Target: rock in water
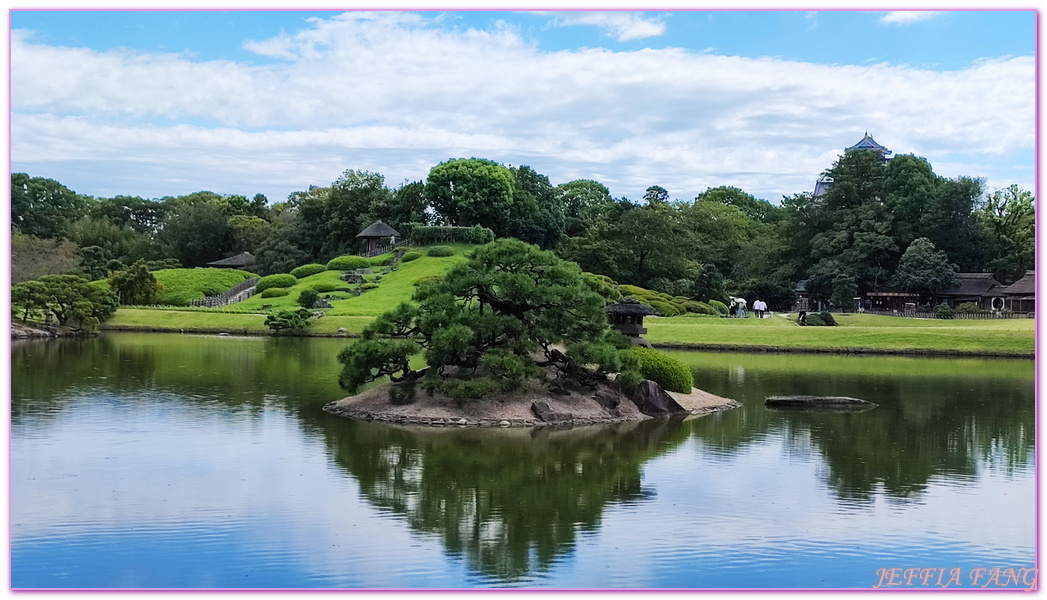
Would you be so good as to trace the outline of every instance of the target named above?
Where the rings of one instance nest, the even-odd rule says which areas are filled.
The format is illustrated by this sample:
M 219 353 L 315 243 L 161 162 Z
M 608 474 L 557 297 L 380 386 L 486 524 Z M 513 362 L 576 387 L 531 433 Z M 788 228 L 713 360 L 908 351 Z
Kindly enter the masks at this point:
M 553 411 L 547 402 L 539 400 L 532 402 L 531 410 L 534 415 L 540 420 L 547 423 L 570 420 L 573 415 L 566 413 L 558 413 Z
M 644 380 L 630 393 L 630 398 L 643 414 L 650 416 L 665 416 L 678 413 L 689 413 L 656 382 L 649 380 Z
M 798 395 L 794 396 L 776 396 L 767 398 L 765 402 L 767 406 L 783 408 L 813 408 L 840 409 L 873 408 L 877 404 L 864 400 L 850 397 L 838 396 L 821 396 Z

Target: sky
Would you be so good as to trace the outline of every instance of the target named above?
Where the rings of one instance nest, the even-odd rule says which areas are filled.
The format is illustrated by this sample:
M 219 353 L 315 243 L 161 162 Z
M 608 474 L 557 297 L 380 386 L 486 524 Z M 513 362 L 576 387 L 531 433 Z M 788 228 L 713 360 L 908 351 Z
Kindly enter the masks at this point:
M 940 176 L 983 178 L 989 190 L 1014 184 L 1034 190 L 1036 16 L 1034 11 L 600 11 L 11 11 L 11 169 L 53 179 L 84 195 L 159 198 L 204 190 L 284 201 L 291 192 L 331 184 L 348 168 L 381 173 L 390 187 L 425 179 L 430 168 L 451 158 L 478 157 L 513 166 L 528 165 L 555 184 L 590 178 L 607 185 L 613 196 L 640 200 L 648 186 L 660 185 L 672 198 L 689 201 L 709 187 L 730 185 L 772 202 L 813 189 L 816 177 L 867 132 L 894 153 L 924 156 Z

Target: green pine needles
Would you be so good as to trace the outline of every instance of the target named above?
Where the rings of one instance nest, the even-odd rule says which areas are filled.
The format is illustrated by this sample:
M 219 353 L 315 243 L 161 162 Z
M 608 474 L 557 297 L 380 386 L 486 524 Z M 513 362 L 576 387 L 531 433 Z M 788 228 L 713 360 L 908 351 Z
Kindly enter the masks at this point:
M 343 366 L 339 384 L 353 394 L 364 384 L 388 376 L 394 384 L 392 396 L 399 403 L 408 401 L 417 384 L 430 393 L 442 393 L 461 402 L 519 388 L 526 380 L 552 374 L 557 382 L 570 381 L 591 387 L 606 379 L 610 372 L 625 372 L 622 381 L 637 381 L 636 361 L 627 354 L 628 340 L 610 328 L 604 311 L 605 299 L 591 290 L 578 266 L 518 240 L 504 239 L 477 248 L 468 261 L 451 269 L 443 278 L 418 286 L 413 299 L 380 316 L 365 329 L 360 340 L 343 350 L 338 357 Z M 410 366 L 411 357 L 420 354 L 427 366 L 416 370 Z

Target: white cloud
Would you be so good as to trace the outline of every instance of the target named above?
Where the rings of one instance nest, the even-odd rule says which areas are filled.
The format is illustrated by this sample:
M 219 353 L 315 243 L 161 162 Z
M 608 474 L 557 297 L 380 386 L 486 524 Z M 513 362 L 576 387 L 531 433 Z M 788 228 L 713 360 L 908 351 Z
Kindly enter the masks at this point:
M 572 12 L 558 13 L 552 24 L 558 27 L 583 25 L 599 27 L 606 30 L 608 36 L 614 37 L 619 41 L 628 41 L 660 36 L 665 33 L 666 25 L 662 19 L 645 17 L 639 13 L 626 11 L 597 11 L 595 12 Z
M 133 180 L 134 173 L 150 172 L 149 186 L 176 179 L 163 170 L 177 167 L 180 185 L 238 193 L 262 191 L 274 200 L 312 184 L 327 185 L 348 167 L 383 172 L 391 183 L 425 178 L 429 167 L 449 158 L 478 156 L 516 165 L 529 164 L 558 183 L 581 177 L 600 179 L 617 195 L 638 199 L 652 183 L 665 187 L 673 197 L 688 199 L 712 185 L 735 185 L 769 201 L 809 189 L 832 155 L 859 140 L 865 129 L 894 151 L 971 164 L 996 164 L 995 172 L 968 175 L 1007 178 L 1004 163 L 1034 147 L 1034 57 L 983 60 L 962 70 L 939 72 L 886 64 L 863 66 L 822 65 L 768 58 L 742 58 L 678 49 L 542 51 L 505 25 L 492 30 L 446 29 L 434 17 L 401 13 L 351 13 L 324 20 L 314 19 L 305 30 L 245 43 L 245 47 L 280 61 L 267 65 L 198 60 L 182 55 L 53 47 L 37 43 L 23 31 L 12 34 L 12 160 L 15 169 L 58 179 L 81 193 L 163 195 L 179 190 L 91 189 L 102 179 L 109 186 Z M 977 90 L 1004 90 L 1008 93 L 971 93 Z
M 905 25 L 934 18 L 942 14 L 942 11 L 930 11 L 905 10 L 901 11 L 890 11 L 880 19 L 883 24 Z

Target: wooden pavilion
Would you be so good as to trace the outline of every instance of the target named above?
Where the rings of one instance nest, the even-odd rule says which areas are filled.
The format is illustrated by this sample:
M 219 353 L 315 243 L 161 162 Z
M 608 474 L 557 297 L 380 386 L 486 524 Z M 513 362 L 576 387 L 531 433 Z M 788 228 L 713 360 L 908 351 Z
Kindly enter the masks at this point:
M 393 246 L 397 237 L 401 234 L 390 226 L 379 220 L 370 225 L 355 237 L 365 240 L 366 244 L 365 254 L 370 255 L 376 254 L 386 246 Z

